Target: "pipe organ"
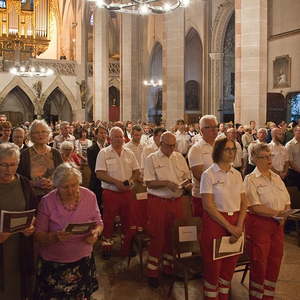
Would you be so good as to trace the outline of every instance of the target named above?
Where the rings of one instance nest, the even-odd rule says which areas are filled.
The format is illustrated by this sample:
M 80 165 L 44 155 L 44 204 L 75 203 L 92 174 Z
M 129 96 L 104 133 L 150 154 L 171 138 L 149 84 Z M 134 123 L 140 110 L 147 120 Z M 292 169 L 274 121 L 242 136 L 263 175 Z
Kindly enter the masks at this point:
M 20 61 L 26 60 L 31 57 L 36 57 L 45 51 L 48 47 L 50 42 L 49 35 L 49 25 L 50 5 L 53 0 L 0 0 L 0 55 L 6 60 L 16 60 L 16 51 L 18 52 Z

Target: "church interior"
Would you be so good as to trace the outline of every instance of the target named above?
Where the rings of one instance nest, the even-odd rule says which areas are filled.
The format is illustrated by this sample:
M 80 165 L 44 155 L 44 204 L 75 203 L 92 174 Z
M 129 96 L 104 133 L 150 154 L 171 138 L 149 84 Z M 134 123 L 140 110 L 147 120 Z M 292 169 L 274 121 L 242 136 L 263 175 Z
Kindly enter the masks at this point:
M 300 120 L 300 0 L 294 0 L 80 0 L 0 0 L 0 110 L 14 126 L 37 119 L 45 119 L 49 124 L 60 121 L 77 122 L 90 122 L 99 120 L 107 122 L 126 121 L 162 124 L 167 128 L 173 127 L 176 121 L 182 119 L 188 124 L 197 123 L 202 115 L 216 115 L 218 122 L 246 124 L 255 119 L 258 128 L 270 121 L 277 123 Z M 113 258 L 103 261 L 98 244 L 95 251 L 100 287 L 91 300 L 148 300 L 185 299 L 183 279 L 176 281 L 169 296 L 170 282 L 166 278 L 158 289 L 149 289 L 146 278 L 140 271 L 139 256 L 133 258 L 129 266 L 128 259 Z M 300 254 L 296 232 L 286 236 L 284 255 L 276 291 L 276 300 L 300 300 Z M 248 299 L 249 273 L 243 284 L 240 283 L 243 273 L 234 273 L 230 294 L 232 300 Z M 189 281 L 189 300 L 202 299 L 202 278 Z

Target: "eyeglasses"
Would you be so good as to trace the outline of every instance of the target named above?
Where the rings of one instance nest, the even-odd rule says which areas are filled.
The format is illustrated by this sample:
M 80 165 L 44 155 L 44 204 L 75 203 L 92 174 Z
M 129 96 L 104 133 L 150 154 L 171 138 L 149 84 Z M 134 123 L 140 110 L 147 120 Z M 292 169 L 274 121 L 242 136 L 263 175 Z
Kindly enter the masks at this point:
M 266 155 L 264 156 L 259 156 L 256 158 L 261 159 L 268 159 L 269 160 L 270 158 L 271 160 L 274 155 Z
M 51 133 L 48 131 L 35 131 L 37 132 L 33 132 L 30 134 L 36 135 L 40 135 L 41 134 L 45 135 Z
M 215 129 L 213 130 L 218 129 L 218 126 L 205 126 L 202 128 L 207 129 Z
M 7 168 L 13 167 L 11 168 L 18 167 L 18 163 L 10 163 L 12 164 L 4 163 L 0 163 L 0 167 L 8 169 Z
M 236 152 L 237 150 L 237 148 L 224 148 L 224 151 L 227 152 Z

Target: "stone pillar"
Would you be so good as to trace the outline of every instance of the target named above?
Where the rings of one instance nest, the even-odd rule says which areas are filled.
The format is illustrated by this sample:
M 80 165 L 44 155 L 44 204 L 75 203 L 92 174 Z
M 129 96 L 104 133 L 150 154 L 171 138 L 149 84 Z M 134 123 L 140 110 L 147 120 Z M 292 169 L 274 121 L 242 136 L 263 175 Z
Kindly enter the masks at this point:
M 223 98 L 223 65 L 224 53 L 210 53 L 211 67 L 211 94 L 210 109 L 211 113 L 215 115 L 218 119 L 219 121 L 221 118 L 221 110 L 223 106 L 222 100 Z
M 94 19 L 94 59 L 93 70 L 94 74 L 93 79 L 93 119 L 96 120 L 108 121 L 109 116 L 108 111 L 109 100 L 108 87 L 108 41 L 107 30 L 108 26 L 107 17 L 107 10 L 99 8 L 95 8 Z
M 267 76 L 267 13 L 267 0 L 235 0 L 236 19 L 235 31 L 236 37 L 236 45 L 235 84 L 235 122 L 246 124 L 251 120 L 255 120 L 260 127 L 265 123 L 266 119 Z
M 121 100 L 122 120 L 137 120 L 141 115 L 141 105 L 139 97 L 139 91 L 141 87 L 142 82 L 139 82 L 142 80 L 139 75 L 140 59 L 140 45 L 142 44 L 142 40 L 138 41 L 139 31 L 139 16 L 135 15 L 123 14 L 121 17 Z
M 165 16 L 165 28 L 163 40 L 163 116 L 163 120 L 167 120 L 167 128 L 171 128 L 177 119 L 184 119 L 184 54 L 185 34 L 184 9 L 178 9 L 171 13 L 166 15 Z
M 73 120 L 80 121 L 84 121 L 85 119 L 85 109 L 79 109 L 74 111 L 73 112 Z

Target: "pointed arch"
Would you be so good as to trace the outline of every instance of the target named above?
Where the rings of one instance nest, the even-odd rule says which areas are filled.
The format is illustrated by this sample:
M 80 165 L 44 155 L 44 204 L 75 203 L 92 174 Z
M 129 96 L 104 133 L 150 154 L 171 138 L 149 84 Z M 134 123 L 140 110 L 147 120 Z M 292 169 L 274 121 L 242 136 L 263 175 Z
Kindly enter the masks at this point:
M 190 114 L 201 113 L 202 109 L 203 83 L 203 48 L 201 39 L 199 34 L 197 30 L 192 26 L 187 33 L 185 39 L 185 110 L 187 114 L 186 117 L 189 122 Z
M 148 68 L 148 79 L 158 80 L 162 79 L 163 75 L 163 50 L 161 42 L 156 42 L 153 47 L 150 56 Z M 162 110 L 161 106 L 162 102 L 162 98 L 161 87 L 149 87 L 148 90 L 147 113 L 149 121 L 159 123 L 161 116 Z
M 70 90 L 65 84 L 62 79 L 58 76 L 56 78 L 50 85 L 43 94 L 42 97 L 42 103 L 40 103 L 44 106 L 45 103 L 50 94 L 57 88 L 59 88 L 61 91 L 66 97 L 70 104 L 73 111 L 75 111 L 81 109 L 80 104 L 81 103 L 76 102 L 75 98 L 71 91 Z
M 2 90 L 0 94 L 0 106 L 1 104 L 9 93 L 15 88 L 18 87 L 23 91 L 30 100 L 34 106 L 34 101 L 36 97 L 35 95 L 29 86 L 25 83 L 21 77 L 15 76 L 13 78 Z

